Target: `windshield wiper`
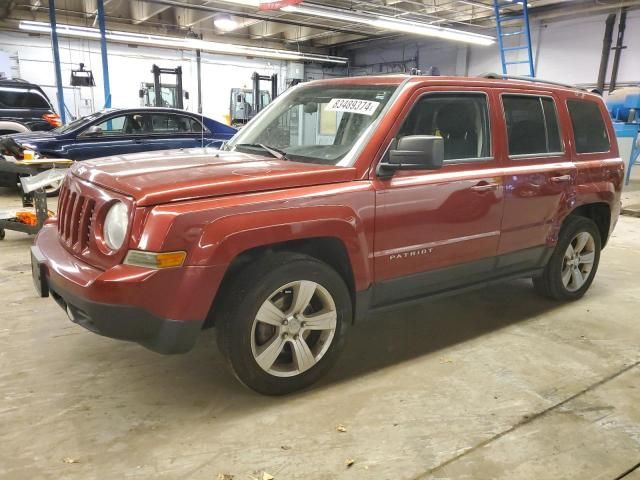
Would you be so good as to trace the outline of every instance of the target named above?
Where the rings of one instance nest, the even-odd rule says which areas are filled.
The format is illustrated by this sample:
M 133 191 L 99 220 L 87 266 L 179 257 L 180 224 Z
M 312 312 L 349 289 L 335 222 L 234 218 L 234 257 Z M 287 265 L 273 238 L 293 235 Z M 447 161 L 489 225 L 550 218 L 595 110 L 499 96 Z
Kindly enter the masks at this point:
M 282 150 L 275 147 L 259 143 L 251 144 L 253 143 L 248 143 L 242 144 L 235 145 L 235 148 L 250 147 L 248 148 L 256 147 L 260 148 L 279 160 L 288 160 L 286 152 Z

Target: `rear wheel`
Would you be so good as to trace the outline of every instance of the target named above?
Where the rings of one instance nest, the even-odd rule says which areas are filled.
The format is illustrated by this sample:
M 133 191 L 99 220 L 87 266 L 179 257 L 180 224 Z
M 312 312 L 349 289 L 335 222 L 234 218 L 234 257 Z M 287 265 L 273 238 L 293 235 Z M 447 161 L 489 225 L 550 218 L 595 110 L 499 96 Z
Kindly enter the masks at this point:
M 589 288 L 595 276 L 599 262 L 601 247 L 601 237 L 596 224 L 591 220 L 583 217 L 575 216 L 567 219 L 560 233 L 560 237 L 556 248 L 542 274 L 538 277 L 533 278 L 534 287 L 541 295 L 557 300 L 573 300 L 582 297 Z
M 248 387 L 263 394 L 278 395 L 296 391 L 314 383 L 331 367 L 343 345 L 345 331 L 351 319 L 351 301 L 348 288 L 339 274 L 326 264 L 312 257 L 291 253 L 274 253 L 266 255 L 239 273 L 226 291 L 217 315 L 218 340 L 219 346 L 237 378 Z

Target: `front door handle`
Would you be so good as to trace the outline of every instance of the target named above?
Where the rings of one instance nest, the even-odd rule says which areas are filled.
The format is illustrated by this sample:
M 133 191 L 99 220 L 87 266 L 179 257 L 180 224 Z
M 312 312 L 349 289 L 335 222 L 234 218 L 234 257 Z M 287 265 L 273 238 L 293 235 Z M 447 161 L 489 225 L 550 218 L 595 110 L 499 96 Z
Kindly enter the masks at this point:
M 483 192 L 495 190 L 501 185 L 498 183 L 492 183 L 483 182 L 471 187 L 471 190 L 475 192 Z
M 570 182 L 572 179 L 571 175 L 567 174 L 565 175 L 564 175 L 553 177 L 550 178 L 550 181 L 554 183 Z

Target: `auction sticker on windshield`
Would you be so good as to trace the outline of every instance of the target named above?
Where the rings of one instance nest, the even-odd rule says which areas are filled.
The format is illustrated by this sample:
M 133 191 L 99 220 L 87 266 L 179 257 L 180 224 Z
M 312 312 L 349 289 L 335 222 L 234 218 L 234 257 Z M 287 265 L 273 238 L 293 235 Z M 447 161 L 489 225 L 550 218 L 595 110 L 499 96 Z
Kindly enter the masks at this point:
M 330 111 L 362 114 L 370 116 L 374 113 L 376 109 L 380 104 L 379 102 L 356 99 L 350 99 L 334 98 L 329 101 L 325 110 Z

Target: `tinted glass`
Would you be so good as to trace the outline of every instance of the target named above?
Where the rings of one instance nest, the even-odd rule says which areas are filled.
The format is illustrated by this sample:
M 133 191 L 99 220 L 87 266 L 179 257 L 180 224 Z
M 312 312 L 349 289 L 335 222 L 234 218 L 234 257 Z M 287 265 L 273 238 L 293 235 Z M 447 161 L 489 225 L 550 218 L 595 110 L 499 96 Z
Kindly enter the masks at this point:
M 563 150 L 560 138 L 560 134 L 556 109 L 553 99 L 542 97 L 542 102 L 547 128 L 548 148 L 549 152 L 562 152 Z
M 17 88 L 6 87 L 0 87 L 0 108 L 9 109 L 25 108 L 52 109 L 45 97 L 37 91 Z
M 444 140 L 444 160 L 470 159 L 487 157 L 491 156 L 487 100 L 484 94 L 462 94 L 450 95 L 431 94 L 421 98 L 413 108 L 400 130 L 397 138 L 412 135 L 432 135 L 441 136 Z
M 190 131 L 193 133 L 201 133 L 203 129 L 202 124 L 198 121 L 194 119 L 189 119 L 190 127 Z
M 191 118 L 177 115 L 167 114 L 151 114 L 152 133 L 158 134 L 177 133 L 190 133 L 192 128 L 191 122 Z
M 610 144 L 606 128 L 599 106 L 594 101 L 574 100 L 567 101 L 572 124 L 576 146 L 577 153 L 584 153 L 607 152 L 610 148 Z
M 503 103 L 509 142 L 509 155 L 541 154 L 562 152 L 558 126 L 557 116 L 553 100 L 547 97 L 526 96 L 504 95 Z
M 94 131 L 93 134 L 101 133 L 103 135 L 115 136 L 116 135 L 138 135 L 144 133 L 144 119 L 142 114 L 128 114 L 119 116 L 113 117 L 92 127 Z

